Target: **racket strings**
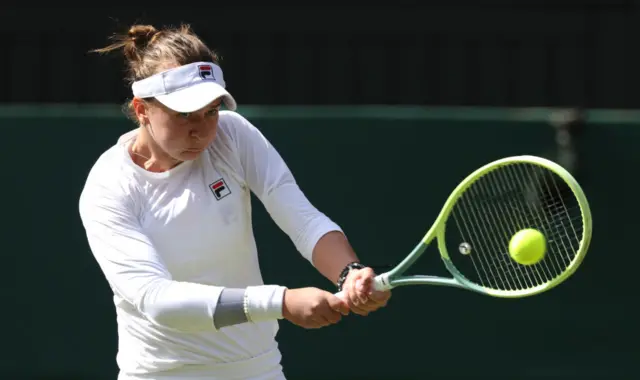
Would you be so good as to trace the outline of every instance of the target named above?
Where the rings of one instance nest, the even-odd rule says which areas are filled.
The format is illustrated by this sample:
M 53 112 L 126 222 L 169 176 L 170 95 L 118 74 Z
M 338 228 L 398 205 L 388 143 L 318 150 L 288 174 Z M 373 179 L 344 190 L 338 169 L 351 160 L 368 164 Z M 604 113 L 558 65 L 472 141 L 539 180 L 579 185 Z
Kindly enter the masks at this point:
M 555 208 L 558 209 L 557 205 L 563 202 L 557 202 L 558 199 L 562 201 L 562 197 L 551 197 L 552 202 L 550 202 L 539 204 L 535 208 L 531 203 L 531 201 L 535 202 L 537 199 L 528 194 L 529 202 L 525 202 L 521 207 L 516 207 L 517 213 L 513 214 L 515 217 L 512 223 L 519 226 L 526 226 L 528 221 L 532 221 L 538 225 L 543 225 L 548 224 L 549 218 L 546 217 L 551 213 L 556 216 L 556 212 L 550 210 Z M 529 286 L 533 286 L 539 282 L 549 281 L 554 277 L 553 272 L 557 272 L 559 264 L 556 256 L 552 256 L 553 260 L 549 262 L 542 262 L 542 267 L 538 268 L 533 267 L 532 270 L 523 271 L 521 266 L 517 266 L 527 277 Z M 517 170 L 522 168 L 514 167 L 507 167 L 507 173 L 508 177 L 511 181 L 516 180 L 528 174 Z M 541 188 L 543 186 L 538 180 L 538 176 L 529 176 L 528 180 L 533 178 L 533 184 Z M 546 206 L 546 210 L 540 210 L 540 206 Z
M 452 211 L 453 224 L 448 224 L 446 241 L 464 244 L 470 248 L 466 254 L 450 254 L 451 260 L 461 273 L 470 280 L 486 287 L 503 290 L 516 290 L 529 288 L 551 281 L 562 273 L 573 260 L 582 238 L 582 217 L 580 208 L 570 188 L 553 173 L 539 166 L 527 163 L 519 163 L 501 167 L 486 174 L 471 185 L 458 200 Z M 526 228 L 534 228 L 542 232 L 547 240 L 547 253 L 544 259 L 536 264 L 527 266 L 518 264 L 510 256 L 508 250 L 509 241 L 516 232 Z M 449 248 L 450 253 L 457 251 Z
M 546 215 L 558 215 L 558 211 L 563 209 L 559 206 L 565 204 L 562 201 L 563 197 L 552 197 L 533 207 L 538 198 L 529 194 L 524 195 L 529 199 L 522 205 L 516 205 L 517 212 L 509 215 L 515 215 L 515 220 L 510 221 L 515 225 L 521 228 L 525 228 L 533 221 L 533 225 L 549 227 L 549 219 Z M 542 262 L 543 266 L 540 268 L 531 268 L 539 281 L 548 282 L 555 276 L 552 272 L 559 274 L 564 268 L 564 266 L 558 271 L 562 264 L 558 263 L 557 256 L 554 255 L 550 265 L 546 260 Z M 527 177 L 529 180 L 533 179 L 532 184 L 537 187 L 541 188 L 542 184 L 538 181 L 538 176 L 529 176 L 530 173 L 519 171 L 520 167 L 506 167 L 507 171 L 507 175 L 512 182 L 517 181 L 523 177 Z M 557 231 L 561 234 L 567 232 L 562 229 L 554 229 L 545 228 L 546 231 Z M 565 254 L 567 249 L 561 249 Z M 532 286 L 538 283 L 530 282 Z M 547 242 L 552 244 L 555 240 Z M 555 248 L 565 248 L 563 246 Z M 522 270 L 522 266 L 517 267 Z M 552 269 L 549 265 L 555 268 Z M 526 274 L 531 275 L 531 273 Z

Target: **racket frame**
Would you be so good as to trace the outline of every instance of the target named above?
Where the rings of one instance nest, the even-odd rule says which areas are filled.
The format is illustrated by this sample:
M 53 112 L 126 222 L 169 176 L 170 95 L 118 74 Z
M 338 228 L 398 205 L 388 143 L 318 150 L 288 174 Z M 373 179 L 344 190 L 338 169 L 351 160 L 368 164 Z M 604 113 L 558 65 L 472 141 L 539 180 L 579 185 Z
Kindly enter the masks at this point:
M 450 194 L 432 226 L 411 252 L 398 264 L 390 270 L 377 276 L 374 281 L 374 287 L 378 290 L 389 290 L 399 286 L 416 285 L 429 285 L 457 287 L 496 297 L 509 298 L 518 298 L 535 295 L 549 290 L 563 282 L 575 272 L 583 261 L 591 241 L 592 233 L 592 217 L 590 207 L 586 197 L 581 187 L 574 177 L 564 168 L 551 160 L 531 155 L 519 155 L 500 159 L 489 163 L 479 168 L 466 177 Z M 457 201 L 474 182 L 486 174 L 501 167 L 519 163 L 527 163 L 537 165 L 549 170 L 564 180 L 577 200 L 582 214 L 583 228 L 582 240 L 573 260 L 561 274 L 549 282 L 525 289 L 511 290 L 499 290 L 478 285 L 472 282 L 459 272 L 450 259 L 445 240 L 446 223 Z M 437 239 L 437 247 L 445 267 L 454 278 L 424 275 L 403 275 L 423 254 L 434 239 Z

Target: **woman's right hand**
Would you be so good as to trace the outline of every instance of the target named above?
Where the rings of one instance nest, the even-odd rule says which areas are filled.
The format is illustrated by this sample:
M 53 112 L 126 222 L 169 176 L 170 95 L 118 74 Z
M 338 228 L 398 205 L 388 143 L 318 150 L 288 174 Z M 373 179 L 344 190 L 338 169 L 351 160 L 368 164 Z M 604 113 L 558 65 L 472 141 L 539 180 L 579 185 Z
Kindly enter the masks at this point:
M 347 303 L 329 292 L 313 287 L 293 289 L 287 289 L 284 294 L 283 309 L 283 317 L 296 325 L 309 329 L 314 329 L 324 327 L 339 322 L 341 317 L 349 314 L 349 308 Z

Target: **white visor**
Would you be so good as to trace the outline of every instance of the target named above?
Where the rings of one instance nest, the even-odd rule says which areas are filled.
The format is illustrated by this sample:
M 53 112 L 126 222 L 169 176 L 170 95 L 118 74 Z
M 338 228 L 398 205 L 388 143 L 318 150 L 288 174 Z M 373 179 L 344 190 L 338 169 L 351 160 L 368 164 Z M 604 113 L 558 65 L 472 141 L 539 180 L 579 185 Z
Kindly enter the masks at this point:
M 238 107 L 235 100 L 226 90 L 221 68 L 216 64 L 209 62 L 195 62 L 159 73 L 139 81 L 134 82 L 132 86 L 133 96 L 141 98 L 155 98 L 170 109 L 179 112 L 193 112 L 203 108 L 221 96 L 228 109 L 234 110 Z

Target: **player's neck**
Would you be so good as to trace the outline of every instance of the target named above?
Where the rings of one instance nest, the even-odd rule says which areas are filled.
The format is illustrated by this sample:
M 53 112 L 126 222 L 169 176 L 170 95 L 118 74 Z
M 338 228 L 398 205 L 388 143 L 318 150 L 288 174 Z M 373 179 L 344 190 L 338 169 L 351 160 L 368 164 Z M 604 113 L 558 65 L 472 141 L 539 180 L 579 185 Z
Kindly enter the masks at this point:
M 141 128 L 135 140 L 130 146 L 129 151 L 135 164 L 151 172 L 164 172 L 169 170 L 180 164 L 181 162 L 170 156 L 159 147 L 153 140 L 145 128 Z

